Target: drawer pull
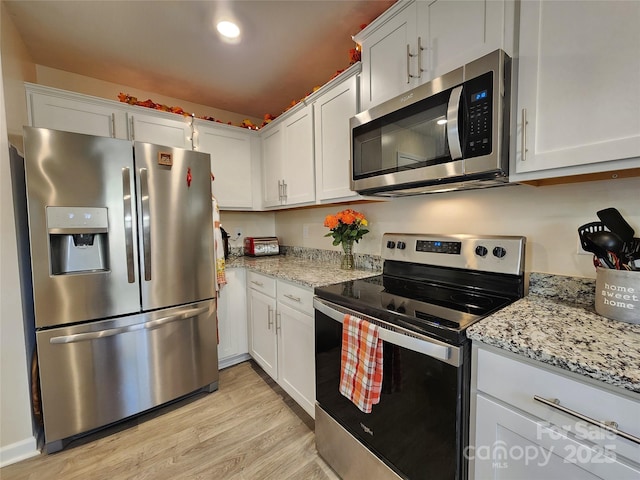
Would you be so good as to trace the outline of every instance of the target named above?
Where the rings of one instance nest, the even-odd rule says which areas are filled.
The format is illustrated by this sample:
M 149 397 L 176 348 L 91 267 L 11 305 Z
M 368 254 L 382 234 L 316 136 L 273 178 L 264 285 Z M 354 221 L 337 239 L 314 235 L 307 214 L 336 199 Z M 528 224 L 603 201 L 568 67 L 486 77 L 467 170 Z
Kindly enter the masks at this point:
M 260 287 L 262 287 L 265 285 L 262 282 L 254 281 L 252 279 L 251 283 L 256 285 Z
M 561 405 L 559 399 L 547 399 L 534 394 L 534 400 L 542 403 L 552 408 L 556 409 L 593 425 L 604 429 L 637 444 L 640 444 L 640 438 L 618 429 L 618 424 L 613 421 L 599 421 L 591 418 Z
M 288 294 L 284 294 L 285 297 L 290 299 L 294 301 L 300 303 L 302 298 L 298 297 Z

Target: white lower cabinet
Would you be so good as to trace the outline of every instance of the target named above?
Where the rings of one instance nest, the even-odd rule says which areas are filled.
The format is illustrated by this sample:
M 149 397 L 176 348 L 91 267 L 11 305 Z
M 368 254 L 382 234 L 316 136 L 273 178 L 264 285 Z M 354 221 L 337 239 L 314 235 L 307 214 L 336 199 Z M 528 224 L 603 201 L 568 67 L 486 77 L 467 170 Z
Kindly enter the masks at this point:
M 636 480 L 640 478 L 640 445 L 622 436 L 590 423 L 588 418 L 603 422 L 616 422 L 618 430 L 640 437 L 640 397 L 630 392 L 616 392 L 560 370 L 474 346 L 473 359 L 477 369 L 472 384 L 472 419 L 470 445 L 467 454 L 470 461 L 470 478 L 478 480 L 495 479 L 549 480 L 586 479 Z M 550 405 L 533 398 L 549 400 Z M 571 413 L 561 411 L 558 407 L 567 408 Z
M 219 341 L 218 346 L 218 358 L 219 368 L 225 368 L 248 359 L 247 308 L 246 271 L 242 268 L 226 269 L 227 284 L 223 286 L 219 294 L 217 306 L 218 332 Z
M 247 275 L 249 314 L 249 350 L 252 357 L 308 414 L 314 417 L 315 392 L 314 327 L 312 297 L 312 290 L 264 275 L 249 271 Z

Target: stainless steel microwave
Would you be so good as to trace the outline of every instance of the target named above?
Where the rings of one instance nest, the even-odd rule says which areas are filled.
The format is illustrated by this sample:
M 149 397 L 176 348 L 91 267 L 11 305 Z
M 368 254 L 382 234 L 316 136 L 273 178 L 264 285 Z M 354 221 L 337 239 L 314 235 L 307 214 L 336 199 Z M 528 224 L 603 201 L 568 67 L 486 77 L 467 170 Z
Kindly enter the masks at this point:
M 504 51 L 498 50 L 357 115 L 350 120 L 351 136 L 351 189 L 365 195 L 400 196 L 503 185 L 508 183 L 508 160 L 510 89 L 511 83 L 511 60 Z

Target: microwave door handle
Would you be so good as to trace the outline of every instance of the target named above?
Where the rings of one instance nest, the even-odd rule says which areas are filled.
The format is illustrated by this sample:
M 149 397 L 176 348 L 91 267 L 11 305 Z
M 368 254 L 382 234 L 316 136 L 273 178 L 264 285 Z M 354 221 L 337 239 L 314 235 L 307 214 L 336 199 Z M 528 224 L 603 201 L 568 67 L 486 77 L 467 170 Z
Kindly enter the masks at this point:
M 461 136 L 458 114 L 461 100 L 463 86 L 457 86 L 451 92 L 447 109 L 447 137 L 452 160 L 462 159 Z

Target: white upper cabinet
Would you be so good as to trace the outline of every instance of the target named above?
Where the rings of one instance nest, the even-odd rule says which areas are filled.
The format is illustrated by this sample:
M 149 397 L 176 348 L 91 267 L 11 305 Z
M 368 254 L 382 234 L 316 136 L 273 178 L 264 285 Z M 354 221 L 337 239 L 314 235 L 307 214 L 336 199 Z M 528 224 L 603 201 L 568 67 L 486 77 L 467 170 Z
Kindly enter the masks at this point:
M 285 205 L 309 203 L 315 202 L 314 153 L 313 120 L 312 108 L 309 104 L 290 117 L 285 118 L 283 125 L 283 136 L 284 144 L 283 148 L 284 200 Z
M 508 55 L 513 56 L 514 20 L 515 9 L 513 0 L 413 0 L 398 2 L 355 37 L 362 46 L 361 107 L 365 110 L 502 47 Z
M 513 56 L 514 17 L 513 1 L 493 0 L 436 0 L 436 1 L 418 1 L 419 35 L 425 35 L 422 65 L 427 79 L 435 78 L 500 48 L 504 50 L 509 56 Z
M 640 167 L 640 49 L 640 1 L 591 1 L 573 2 L 551 1 L 525 1 L 521 3 L 517 108 L 515 112 L 518 128 L 513 136 L 511 180 L 529 180 Z
M 355 37 L 356 41 L 362 45 L 361 56 L 362 65 L 361 86 L 361 108 L 364 110 L 419 85 L 416 58 L 410 55 L 415 55 L 417 47 L 417 6 L 414 1 L 398 2 Z
M 29 126 L 59 130 L 92 135 L 124 139 L 129 139 L 126 107 L 120 109 L 118 103 L 98 98 L 34 84 L 24 83 L 27 97 Z
M 159 112 L 151 114 L 144 111 L 144 107 L 131 107 L 137 109 L 129 114 L 131 140 L 156 144 L 166 146 L 187 149 L 192 149 L 190 117 L 184 117 L 173 114 Z
M 283 196 L 283 186 L 282 188 L 283 176 L 282 158 L 283 152 L 283 133 L 281 124 L 273 124 L 267 129 L 261 131 L 262 145 L 262 160 L 264 207 L 272 207 L 281 205 Z
M 314 203 L 315 199 L 313 120 L 312 105 L 298 105 L 292 113 L 288 112 L 261 131 L 263 159 L 262 158 L 264 203 L 264 207 L 289 206 Z
M 343 72 L 344 78 L 338 78 L 339 83 L 334 86 L 313 101 L 314 115 L 315 145 L 316 199 L 318 203 L 333 201 L 353 200 L 361 197 L 350 189 L 350 133 L 349 119 L 358 113 L 358 85 L 360 64 L 356 64 L 347 72 Z
M 221 209 L 251 209 L 253 205 L 253 171 L 254 143 L 258 142 L 258 133 L 249 130 L 195 119 L 194 143 L 196 150 L 211 154 L 211 170 L 216 178 L 213 184 L 213 192 Z

